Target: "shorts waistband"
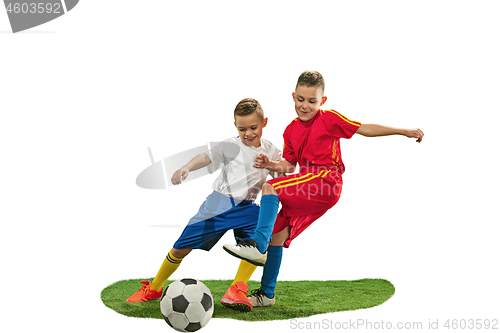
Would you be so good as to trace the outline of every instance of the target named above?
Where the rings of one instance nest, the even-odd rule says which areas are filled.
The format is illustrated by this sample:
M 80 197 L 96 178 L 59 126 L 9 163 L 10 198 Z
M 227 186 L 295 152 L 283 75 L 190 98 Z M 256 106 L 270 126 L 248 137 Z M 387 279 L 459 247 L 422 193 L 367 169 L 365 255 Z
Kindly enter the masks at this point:
M 236 204 L 236 202 L 233 197 L 230 197 L 231 202 L 233 205 L 234 206 L 245 206 L 249 205 L 254 204 L 254 201 L 252 200 L 246 200 L 240 201 L 240 202 Z
M 254 204 L 254 200 L 242 200 L 236 199 L 231 196 L 224 194 L 221 193 L 214 190 L 212 195 L 216 195 L 224 197 L 231 202 L 231 203 L 233 207 L 238 206 L 245 206 L 249 205 Z

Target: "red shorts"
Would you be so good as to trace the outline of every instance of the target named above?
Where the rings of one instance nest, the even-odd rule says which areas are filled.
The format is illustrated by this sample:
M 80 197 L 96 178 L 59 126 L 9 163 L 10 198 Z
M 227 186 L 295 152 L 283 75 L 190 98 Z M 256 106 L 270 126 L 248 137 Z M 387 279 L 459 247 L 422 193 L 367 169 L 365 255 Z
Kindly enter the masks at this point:
M 272 184 L 278 195 L 282 208 L 278 214 L 274 227 L 273 234 L 283 231 L 286 227 L 290 227 L 290 234 L 283 246 L 287 248 L 293 240 L 311 224 L 337 203 L 340 197 L 343 182 L 341 175 L 337 169 L 330 169 L 311 167 L 302 172 L 270 180 L 268 182 Z

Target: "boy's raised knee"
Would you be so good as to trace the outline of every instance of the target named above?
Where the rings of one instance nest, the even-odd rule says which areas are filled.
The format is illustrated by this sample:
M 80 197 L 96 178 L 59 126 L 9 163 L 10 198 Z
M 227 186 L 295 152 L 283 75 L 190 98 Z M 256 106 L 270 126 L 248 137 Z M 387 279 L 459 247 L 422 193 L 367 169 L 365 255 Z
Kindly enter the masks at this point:
M 267 194 L 273 195 L 277 195 L 277 193 L 272 184 L 271 184 L 267 182 L 263 185 L 262 191 L 262 195 L 269 195 Z

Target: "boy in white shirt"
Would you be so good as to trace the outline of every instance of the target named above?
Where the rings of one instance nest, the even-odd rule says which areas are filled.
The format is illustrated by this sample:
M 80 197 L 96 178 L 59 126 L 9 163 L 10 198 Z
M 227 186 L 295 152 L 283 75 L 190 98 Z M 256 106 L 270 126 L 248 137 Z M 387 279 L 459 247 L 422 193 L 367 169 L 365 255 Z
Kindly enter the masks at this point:
M 153 281 L 142 281 L 143 286 L 126 301 L 128 302 L 141 302 L 153 299 L 161 298 L 163 285 L 178 267 L 183 259 L 194 249 L 201 249 L 209 251 L 227 231 L 232 229 L 237 240 L 250 239 L 256 227 L 259 214 L 259 206 L 253 203 L 266 180 L 269 170 L 254 167 L 256 157 L 261 154 L 269 156 L 271 160 L 278 162 L 281 160 L 281 151 L 268 141 L 262 138 L 262 132 L 268 121 L 259 102 L 253 99 L 244 99 L 237 104 L 234 113 L 235 125 L 239 133 L 239 137 L 227 139 L 214 147 L 207 153 L 203 153 L 196 156 L 183 167 L 175 172 L 171 180 L 174 185 L 179 185 L 188 176 L 189 172 L 208 166 L 210 173 L 215 172 L 222 164 L 222 171 L 213 184 L 213 193 L 209 195 L 195 216 L 191 219 L 178 240 L 174 244 Z M 234 280 L 221 301 L 223 305 L 235 308 L 242 311 L 250 311 L 253 303 L 247 299 L 248 288 L 246 284 L 257 266 L 265 263 L 265 257 L 261 262 L 257 261 L 253 263 L 242 260 Z

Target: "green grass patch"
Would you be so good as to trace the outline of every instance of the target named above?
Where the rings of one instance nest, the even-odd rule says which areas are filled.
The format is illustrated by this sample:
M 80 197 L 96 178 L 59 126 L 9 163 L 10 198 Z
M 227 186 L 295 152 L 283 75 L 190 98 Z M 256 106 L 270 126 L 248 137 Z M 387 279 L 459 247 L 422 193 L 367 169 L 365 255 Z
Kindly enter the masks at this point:
M 219 302 L 233 280 L 202 280 L 211 291 L 214 299 L 214 311 L 213 318 L 228 318 L 247 321 L 283 320 L 341 311 L 346 311 L 369 308 L 382 304 L 394 294 L 395 288 L 389 281 L 381 279 L 364 279 L 352 281 L 278 281 L 276 292 L 276 306 L 261 308 L 255 308 L 250 312 L 243 313 L 222 306 Z M 135 279 L 119 281 L 105 288 L 101 293 L 101 298 L 104 304 L 115 311 L 126 316 L 144 318 L 155 318 L 162 319 L 159 304 L 160 300 L 154 300 L 138 303 L 129 303 L 125 300 L 141 287 L 140 281 L 149 279 Z M 260 282 L 254 281 L 249 281 L 249 290 L 255 289 L 260 286 Z M 168 281 L 165 285 L 169 284 L 174 281 Z

